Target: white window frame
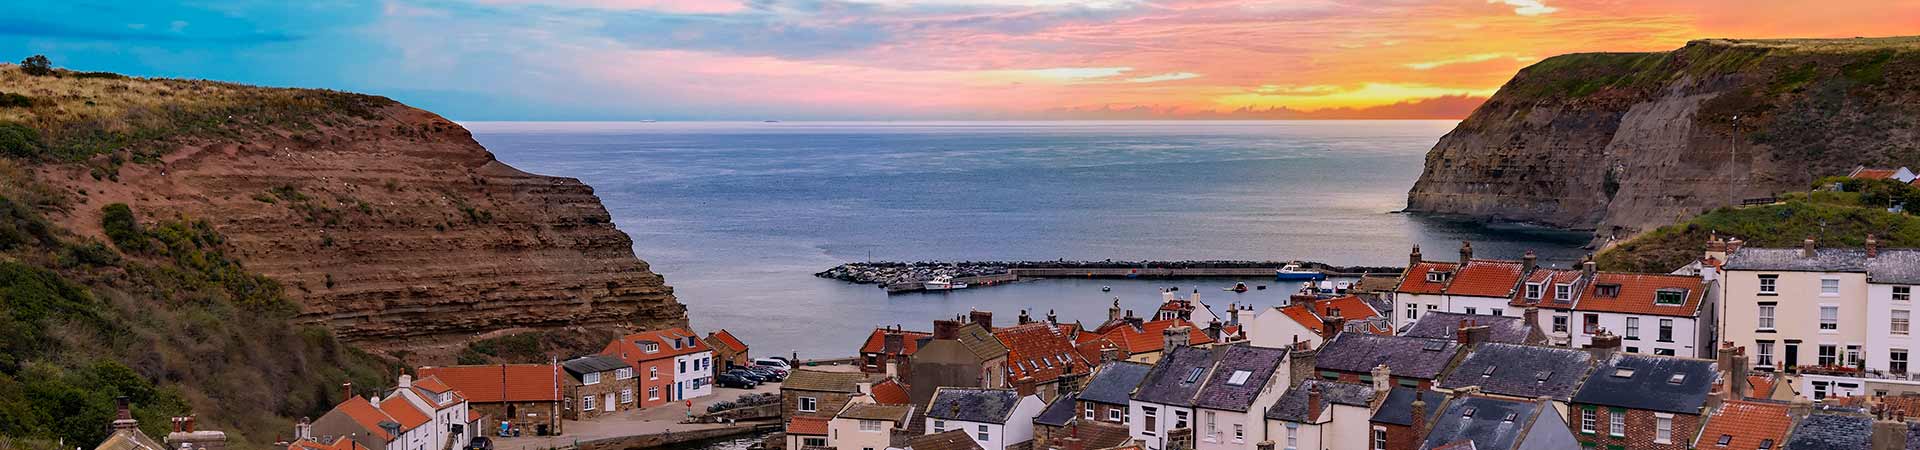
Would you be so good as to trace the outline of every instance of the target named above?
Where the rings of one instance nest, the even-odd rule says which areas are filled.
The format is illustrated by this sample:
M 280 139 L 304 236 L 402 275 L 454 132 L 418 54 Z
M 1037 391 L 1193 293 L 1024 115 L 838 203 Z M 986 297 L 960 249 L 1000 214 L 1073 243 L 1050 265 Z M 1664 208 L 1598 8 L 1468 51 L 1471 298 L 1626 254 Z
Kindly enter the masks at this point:
M 1540 300 L 1544 295 L 1544 285 L 1540 283 L 1526 283 L 1526 298 L 1532 300 Z
M 1905 335 L 1910 334 L 1911 324 L 1911 311 L 1903 309 L 1896 309 L 1891 311 L 1890 318 L 1890 334 Z
M 621 403 L 625 404 L 629 404 L 634 402 L 633 392 L 631 388 L 621 389 L 619 397 Z
M 1237 423 L 1233 425 L 1233 443 L 1244 443 L 1245 437 L 1244 428 L 1244 424 Z
M 1841 295 L 1841 284 L 1839 278 L 1822 278 L 1820 281 L 1820 296 L 1825 297 L 1836 297 Z
M 1891 291 L 1891 300 L 1897 302 L 1909 302 L 1912 296 L 1912 286 L 1892 286 Z
M 801 412 L 817 412 L 818 408 L 818 399 L 814 397 L 807 397 L 803 396 L 798 398 L 797 403 L 797 410 Z
M 1763 295 L 1774 295 L 1778 293 L 1778 275 L 1767 274 L 1758 276 L 1758 292 Z
M 617 368 L 615 372 L 615 380 L 621 380 L 630 379 L 634 377 L 633 369 L 630 367 Z
M 648 395 L 648 400 L 656 400 L 660 399 L 658 386 L 654 386 L 649 388 Z
M 1755 365 L 1762 367 L 1770 367 L 1774 366 L 1774 346 L 1772 342 L 1766 342 L 1764 343 L 1756 343 L 1756 352 Z
M 1822 366 L 1836 366 L 1840 365 L 1841 359 L 1841 355 L 1838 344 L 1818 344 L 1816 347 L 1816 364 Z
M 1125 423 L 1125 416 L 1119 408 L 1111 408 L 1108 412 L 1108 420 L 1112 422 Z
M 1571 300 L 1572 294 L 1572 284 L 1561 283 L 1555 285 L 1555 301 L 1567 301 Z
M 1819 306 L 1819 325 L 1818 329 L 1823 333 L 1832 332 L 1837 332 L 1838 328 L 1840 309 L 1840 305 L 1830 304 L 1823 304 Z
M 1094 405 L 1091 403 L 1086 403 L 1084 406 L 1084 410 L 1083 417 L 1087 420 L 1094 420 L 1096 417 L 1096 413 Z
M 582 375 L 582 385 L 594 385 L 600 383 L 600 373 L 596 372 L 590 372 Z
M 1661 318 L 1658 322 L 1658 329 L 1657 342 L 1674 342 L 1675 320 L 1668 318 Z
M 1896 373 L 1906 373 L 1910 371 L 1909 361 L 1910 355 L 1909 350 L 1902 348 L 1890 348 L 1888 358 L 1889 366 L 1889 371 Z M 1899 366 L 1896 371 L 1896 364 Z
M 581 403 L 583 411 L 594 411 L 596 408 L 595 399 L 596 395 L 583 395 Z
M 1756 315 L 1757 319 L 1756 328 L 1759 330 L 1775 330 L 1777 305 L 1771 304 L 1762 304 L 1757 306 Z
M 1625 339 L 1638 339 L 1639 335 L 1639 317 L 1628 316 L 1630 317 L 1626 317 L 1626 332 L 1624 336 Z
M 1625 433 L 1625 415 L 1624 410 L 1614 409 L 1609 409 L 1609 426 L 1608 435 L 1614 437 L 1624 437 Z
M 989 426 L 983 424 L 981 425 L 977 425 L 976 430 L 976 436 L 979 441 L 984 442 L 991 441 L 991 436 Z
M 860 432 L 879 432 L 883 430 L 879 420 L 865 419 L 859 419 L 857 425 Z
M 1386 450 L 1387 448 L 1388 432 L 1384 427 L 1376 426 L 1371 429 L 1372 443 L 1371 450 Z
M 1580 431 L 1583 433 L 1591 434 L 1596 432 L 1597 424 L 1597 407 L 1589 407 L 1587 408 L 1582 408 L 1580 414 Z
M 1655 413 L 1656 423 L 1656 428 L 1653 442 L 1657 444 L 1672 444 L 1673 425 L 1672 421 L 1673 415 L 1669 413 Z

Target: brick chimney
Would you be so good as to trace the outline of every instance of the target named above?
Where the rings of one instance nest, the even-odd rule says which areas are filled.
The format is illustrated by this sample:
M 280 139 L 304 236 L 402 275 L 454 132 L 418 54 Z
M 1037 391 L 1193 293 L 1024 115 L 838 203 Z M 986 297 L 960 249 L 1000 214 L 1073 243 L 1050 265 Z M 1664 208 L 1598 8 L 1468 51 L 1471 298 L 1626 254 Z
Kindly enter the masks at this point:
M 1473 255 L 1473 250 L 1469 241 L 1463 241 L 1460 250 L 1460 258 L 1459 265 L 1463 267 L 1469 264 Z
M 970 323 L 978 324 L 988 331 L 993 331 L 993 319 L 991 311 L 986 311 L 974 310 L 969 312 L 968 317 Z
M 1878 245 L 1879 243 L 1875 235 L 1869 233 L 1866 237 L 1864 246 L 1867 257 L 1872 258 L 1877 256 Z
M 1210 320 L 1206 328 L 1206 333 L 1212 342 L 1222 342 L 1223 323 L 1217 319 Z
M 904 352 L 904 343 L 905 335 L 901 330 L 893 329 L 889 329 L 883 333 L 883 344 L 882 353 L 889 355 L 897 355 Z
M 1317 349 L 1308 348 L 1304 343 L 1297 342 L 1291 348 L 1287 359 L 1289 363 L 1289 380 L 1296 385 L 1302 381 L 1314 378 L 1317 361 Z
M 1323 320 L 1323 326 L 1321 332 L 1322 338 L 1329 339 L 1337 335 L 1345 329 L 1346 319 L 1342 318 L 1337 315 L 1332 316 Z
M 1236 325 L 1240 324 L 1240 314 L 1241 310 L 1237 302 L 1229 305 L 1229 318 L 1228 325 Z
M 1420 248 L 1417 244 L 1412 246 L 1412 249 L 1409 255 L 1409 263 L 1408 268 L 1410 269 L 1415 266 L 1419 265 L 1422 261 L 1422 257 Z
M 350 381 L 342 384 L 343 388 L 343 401 L 347 399 L 351 399 L 354 395 L 353 385 Z
M 1023 398 L 1029 396 L 1034 395 L 1036 391 L 1037 381 L 1030 376 L 1023 376 L 1013 382 L 1017 395 Z
M 1100 349 L 1101 363 L 1126 360 L 1130 355 L 1124 350 L 1114 345 L 1106 345 Z
M 1589 352 L 1594 354 L 1596 360 L 1604 360 L 1608 358 L 1615 352 L 1620 351 L 1622 344 L 1621 337 L 1613 334 L 1607 330 L 1601 329 L 1592 337 L 1592 341 L 1587 348 Z
M 1059 323 L 1057 316 L 1054 310 L 1050 309 L 1047 314 L 1046 319 L 1048 323 L 1054 325 L 1058 325 Z
M 1807 236 L 1802 242 L 1803 257 L 1812 258 L 1816 256 L 1816 242 L 1814 236 Z
M 958 321 L 950 320 L 937 320 L 932 324 L 934 325 L 933 338 L 937 340 L 950 340 L 957 339 L 957 330 L 961 325 Z
M 1176 347 L 1184 347 L 1190 344 L 1191 327 L 1181 325 L 1176 326 L 1170 326 L 1163 330 L 1163 346 L 1164 350 L 1169 351 Z
M 1323 394 L 1319 384 L 1315 383 L 1309 387 L 1307 394 L 1306 415 L 1306 419 L 1310 422 L 1317 422 L 1323 399 Z
M 1112 304 L 1108 310 L 1109 316 L 1109 321 L 1117 321 L 1123 319 L 1119 296 L 1115 297 L 1112 302 Z
M 1472 337 L 1468 331 L 1473 325 L 1473 321 L 1466 319 L 1461 319 L 1456 328 L 1456 342 L 1463 346 L 1471 345 L 1472 341 Z
M 1535 306 L 1528 306 L 1523 309 L 1523 320 L 1531 327 L 1539 327 L 1539 309 Z
M 1410 410 L 1412 417 L 1411 425 L 1412 429 L 1412 434 L 1416 436 L 1424 436 L 1426 433 L 1426 422 L 1428 415 L 1426 411 L 1428 405 L 1421 399 L 1420 390 L 1414 390 L 1415 399 L 1411 404 Z
M 1587 256 L 1582 264 L 1582 271 L 1583 275 L 1590 283 L 1597 273 L 1597 263 L 1594 259 L 1592 254 L 1587 255 Z
M 1019 315 L 1017 319 L 1017 324 L 1023 325 L 1033 323 L 1033 320 L 1029 313 L 1028 309 L 1021 309 Z
M 1523 254 L 1522 261 L 1522 274 L 1529 274 L 1535 270 L 1537 266 L 1537 256 L 1534 250 L 1529 249 Z

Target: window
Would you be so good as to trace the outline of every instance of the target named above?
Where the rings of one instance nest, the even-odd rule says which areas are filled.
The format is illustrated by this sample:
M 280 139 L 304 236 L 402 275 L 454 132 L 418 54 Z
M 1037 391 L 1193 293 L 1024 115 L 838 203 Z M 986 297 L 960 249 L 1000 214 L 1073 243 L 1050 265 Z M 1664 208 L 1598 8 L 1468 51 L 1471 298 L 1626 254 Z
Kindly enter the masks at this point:
M 1840 279 L 1825 278 L 1821 280 L 1821 296 L 1835 296 L 1839 295 L 1840 287 Z
M 619 398 L 621 403 L 633 403 L 633 392 L 631 388 L 627 389 L 621 389 Z
M 1639 335 L 1639 317 L 1626 317 L 1626 332 L 1623 339 L 1637 340 Z
M 1684 305 L 1688 291 L 1680 289 L 1663 289 L 1656 292 L 1655 305 Z
M 1775 327 L 1775 311 L 1776 305 L 1772 303 L 1758 303 L 1757 317 L 1758 319 L 1756 327 L 1760 330 L 1773 330 Z
M 1672 436 L 1672 415 L 1665 413 L 1656 413 L 1656 432 L 1654 440 L 1655 444 L 1670 444 Z
M 1625 416 L 1627 412 L 1623 409 L 1617 408 L 1609 409 L 1609 435 L 1615 437 L 1620 437 L 1624 436 Z
M 1240 443 L 1244 442 L 1244 424 L 1234 424 L 1233 437 L 1233 441 L 1236 443 Z
M 654 353 L 658 352 L 659 348 L 658 343 L 652 342 L 644 342 L 640 344 L 644 353 Z
M 1759 293 L 1762 295 L 1777 295 L 1777 289 L 1778 275 L 1759 275 Z
M 1892 334 L 1908 334 L 1910 329 L 1910 310 L 1892 310 L 1890 316 L 1890 329 Z
M 591 410 L 595 409 L 595 395 L 585 395 L 581 397 L 581 402 L 583 410 L 591 411 Z
M 1908 353 L 1906 349 L 1890 349 L 1888 361 L 1889 372 L 1900 374 L 1904 374 L 1908 372 Z
M 677 362 L 678 369 L 678 373 L 687 373 L 687 360 L 682 360 Z
M 1286 449 L 1293 450 L 1297 448 L 1298 444 L 1298 424 L 1288 423 L 1288 427 L 1286 433 Z
M 937 434 L 945 431 L 945 422 L 942 420 L 933 420 L 933 432 Z
M 1773 358 L 1774 354 L 1772 341 L 1756 341 L 1756 352 L 1755 365 L 1758 366 L 1768 367 L 1773 366 Z
M 1406 319 L 1411 320 L 1418 320 L 1418 305 L 1413 303 L 1406 303 L 1405 313 Z
M 650 387 L 648 393 L 648 400 L 656 400 L 660 399 L 659 389 L 656 385 L 656 387 Z
M 869 420 L 863 419 L 858 421 L 858 430 L 864 432 L 877 432 L 881 431 L 881 424 L 879 420 Z
M 1556 315 L 1552 317 L 1552 331 L 1555 333 L 1567 333 L 1568 331 L 1569 321 L 1567 316 L 1563 315 Z
M 1108 414 L 1108 420 L 1112 422 L 1124 422 L 1124 417 L 1122 413 L 1119 409 L 1115 408 L 1113 409 L 1109 409 Z
M 1190 427 L 1189 426 L 1189 411 L 1174 411 L 1175 419 L 1174 426 L 1171 428 L 1176 430 Z
M 622 367 L 615 370 L 615 378 L 618 380 L 630 379 L 634 377 L 634 373 L 632 367 Z
M 1838 314 L 1838 306 L 1826 306 L 1820 306 L 1820 319 L 1819 330 L 1837 330 Z
M 1621 286 L 1617 284 L 1598 284 L 1595 290 L 1597 296 L 1604 297 L 1618 297 Z
M 1188 384 L 1196 383 L 1202 375 L 1205 369 L 1201 367 L 1195 367 L 1190 369 L 1183 381 L 1183 383 Z
M 1207 411 L 1205 415 L 1206 431 L 1210 438 L 1217 433 L 1217 422 L 1216 414 L 1212 411 Z
M 649 380 L 659 380 L 658 367 L 649 367 Z
M 1429 271 L 1426 276 L 1426 281 L 1436 283 L 1443 282 L 1447 279 L 1449 274 L 1447 272 L 1435 271 Z
M 1096 413 L 1095 408 L 1092 403 L 1085 403 L 1084 408 L 1083 417 L 1088 420 L 1094 420 L 1096 417 Z
M 1526 283 L 1526 298 L 1528 299 L 1537 300 L 1542 298 L 1544 291 L 1542 284 L 1538 283 Z
M 992 440 L 991 439 L 990 433 L 987 425 L 978 425 L 976 431 L 977 440 L 984 442 Z
M 1580 430 L 1582 433 L 1591 434 L 1595 432 L 1597 424 L 1596 411 L 1593 407 L 1584 407 L 1580 413 Z
M 1850 366 L 1854 366 L 1862 362 L 1861 355 L 1861 346 L 1857 345 L 1847 345 L 1843 364 Z
M 802 446 L 807 447 L 824 447 L 828 445 L 826 438 L 816 437 L 804 437 L 802 440 Z
M 1640 353 L 1639 347 L 1631 346 L 1624 347 L 1624 351 L 1628 353 Z
M 1670 348 L 1655 348 L 1653 354 L 1661 356 L 1675 356 L 1675 350 Z
M 1250 371 L 1242 370 L 1236 370 L 1231 375 L 1228 381 L 1228 384 L 1234 386 L 1244 386 L 1250 377 L 1251 373 Z
M 1387 432 L 1384 428 L 1376 427 L 1372 431 L 1372 440 L 1373 444 L 1371 448 L 1373 450 L 1387 450 Z
M 1142 412 L 1144 431 L 1146 434 L 1151 435 L 1157 431 L 1157 408 L 1149 406 L 1142 406 Z
M 798 410 L 802 412 L 816 412 L 818 407 L 817 399 L 813 397 L 800 397 L 798 400 Z
M 592 385 L 600 383 L 600 373 L 596 372 L 589 373 L 583 374 L 582 379 L 582 384 L 587 385 Z
M 1503 316 L 1503 309 L 1499 308 L 1491 308 L 1491 315 L 1498 316 Z
M 1659 320 L 1659 331 L 1658 340 L 1661 342 L 1673 342 L 1674 323 L 1673 319 L 1663 319 L 1665 318 Z
M 1891 298 L 1894 301 L 1900 301 L 1902 302 L 1909 301 L 1911 297 L 1911 286 L 1893 286 Z
M 1583 315 L 1583 329 L 1585 333 L 1590 334 L 1597 333 L 1599 328 L 1599 318 L 1597 314 L 1588 313 Z
M 1555 299 L 1559 301 L 1569 301 L 1572 296 L 1572 284 L 1556 284 L 1555 289 Z

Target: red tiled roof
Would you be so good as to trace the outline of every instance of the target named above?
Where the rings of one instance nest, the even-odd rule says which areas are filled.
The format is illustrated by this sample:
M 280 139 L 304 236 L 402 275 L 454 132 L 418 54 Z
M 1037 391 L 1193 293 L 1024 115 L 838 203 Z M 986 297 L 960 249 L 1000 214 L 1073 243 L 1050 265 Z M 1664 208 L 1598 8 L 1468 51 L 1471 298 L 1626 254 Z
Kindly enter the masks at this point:
M 1211 343 L 1212 339 L 1206 335 L 1205 330 L 1184 319 L 1171 319 L 1145 322 L 1139 330 L 1129 326 L 1116 326 L 1104 333 L 1102 337 L 1124 349 L 1130 354 L 1148 353 L 1162 350 L 1164 346 L 1163 330 L 1176 325 L 1188 326 L 1190 330 L 1189 343 L 1195 345 Z
M 1087 359 L 1075 351 L 1075 345 L 1054 326 L 1043 321 L 994 329 L 993 334 L 1008 350 L 1007 368 L 1010 373 L 1009 379 L 1028 377 L 1042 383 L 1054 380 L 1070 368 L 1077 373 L 1084 373 L 1090 370 L 1091 366 Z
M 1643 274 L 1600 272 L 1585 287 L 1575 307 L 1579 311 L 1593 311 L 1638 314 L 1692 317 L 1699 307 L 1705 290 L 1702 280 L 1698 277 L 1674 275 Z M 1656 305 L 1656 293 L 1663 290 L 1682 290 L 1683 303 L 1676 305 Z M 1611 286 L 1618 286 L 1617 296 L 1601 296 L 1598 291 Z
M 1358 321 L 1380 316 L 1379 312 L 1374 310 L 1370 304 L 1356 296 L 1350 296 L 1301 302 L 1280 308 L 1282 313 L 1309 330 L 1318 333 L 1323 333 L 1326 319 L 1333 316 L 1333 310 L 1338 309 L 1341 317 L 1349 321 Z M 1392 330 L 1373 327 L 1373 331 L 1378 334 L 1391 334 Z
M 417 372 L 423 377 L 435 377 L 457 390 L 471 402 L 482 403 L 541 401 L 559 401 L 558 366 L 539 364 L 518 364 L 514 365 L 490 365 L 427 367 L 419 368 Z
M 830 419 L 828 418 L 804 416 L 797 416 L 790 419 L 787 428 L 787 433 L 793 435 L 812 435 L 816 436 L 828 434 Z
M 748 346 L 741 341 L 724 328 L 718 331 L 710 333 L 708 337 L 718 341 L 727 347 L 731 351 L 736 352 L 744 352 L 748 350 Z
M 1759 398 L 1770 398 L 1775 388 L 1775 384 L 1771 375 L 1751 375 L 1747 376 L 1750 387 L 1750 397 Z
M 885 353 L 885 336 L 890 331 L 896 331 L 902 334 L 903 346 L 900 356 L 910 356 L 917 352 L 919 340 L 931 337 L 931 333 L 907 330 L 891 330 L 884 328 L 875 328 L 860 350 L 861 354 L 874 353 Z
M 903 405 L 911 403 L 907 386 L 894 378 L 889 378 L 872 386 L 872 396 L 876 403 L 886 405 Z
M 1706 449 L 1757 450 L 1762 440 L 1771 440 L 1772 448 L 1778 449 L 1784 443 L 1787 432 L 1793 425 L 1787 405 L 1771 403 L 1740 400 L 1728 400 L 1717 410 L 1713 411 L 1699 436 L 1695 448 Z M 1719 441 L 1724 436 L 1730 437 L 1727 446 L 1719 446 Z
M 1511 298 L 1510 305 L 1515 306 L 1535 306 L 1566 309 L 1572 307 L 1572 301 L 1559 301 L 1555 299 L 1555 286 L 1559 284 L 1575 284 L 1582 275 L 1582 270 L 1539 268 L 1530 274 L 1516 287 Z M 1526 286 L 1532 283 L 1538 283 L 1542 285 L 1540 299 L 1528 299 Z
M 1452 295 L 1507 298 L 1511 296 L 1522 275 L 1522 265 L 1516 262 L 1493 260 L 1476 260 L 1458 269 L 1446 286 L 1445 293 Z
M 464 396 L 458 391 L 447 385 L 436 377 L 424 377 L 413 382 L 412 386 L 425 401 L 438 409 L 445 409 L 466 400 Z M 436 402 L 436 396 L 440 393 L 447 393 L 449 397 L 448 401 L 444 403 Z
M 660 330 L 648 331 L 626 335 L 610 343 L 600 354 L 617 357 L 638 367 L 640 362 L 663 359 L 711 350 L 694 332 L 683 328 L 671 328 Z M 648 342 L 656 344 L 657 350 L 650 353 L 645 351 L 641 344 Z
M 1446 286 L 1445 282 L 1427 282 L 1427 273 L 1435 271 L 1452 272 L 1456 265 L 1452 263 L 1436 262 L 1428 262 L 1424 261 L 1407 269 L 1396 292 L 1420 294 L 1439 294 L 1444 292 Z
M 396 395 L 388 398 L 380 403 L 380 409 L 394 419 L 394 421 L 400 424 L 400 429 L 404 431 L 411 430 L 429 422 L 431 418 L 425 413 L 420 411 L 402 396 Z
M 353 396 L 336 406 L 335 410 L 342 412 L 372 435 L 385 440 L 391 440 L 395 438 L 378 425 L 384 421 L 399 422 L 376 407 L 365 397 Z

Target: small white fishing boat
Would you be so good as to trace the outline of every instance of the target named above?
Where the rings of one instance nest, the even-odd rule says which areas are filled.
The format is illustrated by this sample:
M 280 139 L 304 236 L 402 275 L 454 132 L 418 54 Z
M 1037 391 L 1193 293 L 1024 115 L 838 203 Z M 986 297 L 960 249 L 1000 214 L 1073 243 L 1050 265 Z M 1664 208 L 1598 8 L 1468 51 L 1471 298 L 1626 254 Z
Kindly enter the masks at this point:
M 954 282 L 951 277 L 945 276 L 940 276 L 928 281 L 923 284 L 924 289 L 930 291 L 963 289 L 969 286 L 965 283 Z
M 1321 280 L 1325 278 L 1324 274 L 1316 270 L 1302 268 L 1298 263 L 1290 263 L 1276 270 L 1276 280 L 1281 281 L 1299 281 L 1304 280 L 1308 281 Z

